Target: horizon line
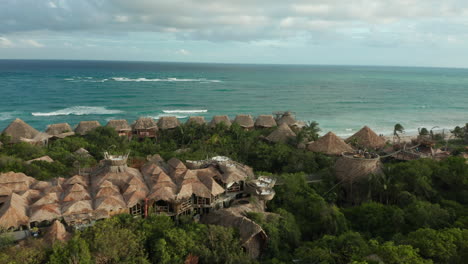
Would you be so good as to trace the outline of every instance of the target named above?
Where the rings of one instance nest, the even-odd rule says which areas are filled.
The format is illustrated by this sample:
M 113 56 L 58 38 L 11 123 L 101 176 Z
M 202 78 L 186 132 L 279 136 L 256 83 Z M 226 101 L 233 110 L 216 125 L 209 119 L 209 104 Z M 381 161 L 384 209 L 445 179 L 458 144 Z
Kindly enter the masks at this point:
M 230 62 L 206 62 L 184 61 L 169 61 L 147 60 L 116 60 L 84 59 L 36 59 L 38 58 L 30 59 L 17 58 L 15 59 L 6 59 L 0 58 L 0 61 L 66 61 L 89 62 L 122 62 L 145 63 L 167 63 L 194 64 L 210 64 L 233 65 L 248 65 L 271 66 L 316 66 L 331 67 L 335 66 L 348 67 L 378 67 L 401 68 L 420 68 L 443 69 L 451 69 L 468 70 L 468 66 L 464 67 L 452 66 L 431 66 L 409 65 L 404 66 L 400 65 L 390 65 L 378 64 L 374 65 L 370 64 L 322 64 L 300 63 L 252 63 Z

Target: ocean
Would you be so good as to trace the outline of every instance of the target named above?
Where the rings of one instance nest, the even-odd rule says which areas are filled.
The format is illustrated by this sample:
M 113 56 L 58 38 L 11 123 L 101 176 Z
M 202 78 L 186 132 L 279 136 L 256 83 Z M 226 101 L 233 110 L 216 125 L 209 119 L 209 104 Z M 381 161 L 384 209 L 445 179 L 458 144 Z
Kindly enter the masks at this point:
M 318 122 L 323 132 L 332 131 L 341 136 L 351 135 L 366 124 L 378 133 L 391 134 L 395 123 L 401 123 L 409 134 L 421 127 L 451 128 L 468 123 L 468 69 L 393 67 L 362 66 L 267 65 L 215 64 L 144 62 L 16 60 L 0 60 L 0 131 L 15 118 L 20 118 L 39 130 L 45 130 L 48 124 L 66 122 L 73 126 L 83 120 L 98 120 L 103 125 L 112 119 L 127 119 L 130 123 L 142 115 L 157 118 L 167 115 L 177 116 L 183 122 L 190 115 L 202 115 L 209 121 L 213 115 L 227 115 L 234 119 L 236 114 L 250 114 L 254 116 L 288 110 L 293 111 L 300 120 Z

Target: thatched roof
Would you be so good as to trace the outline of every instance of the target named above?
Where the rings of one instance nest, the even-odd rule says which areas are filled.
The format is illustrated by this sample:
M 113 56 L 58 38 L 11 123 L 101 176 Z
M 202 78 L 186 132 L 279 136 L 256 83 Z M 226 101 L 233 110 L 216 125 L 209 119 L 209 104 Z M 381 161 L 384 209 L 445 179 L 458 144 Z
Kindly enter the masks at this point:
M 71 131 L 73 132 L 67 132 L 51 136 L 50 138 L 55 139 L 53 138 L 58 139 L 63 139 L 63 138 L 75 135 L 75 132 Z
M 219 185 L 209 174 L 203 173 L 198 174 L 197 172 L 197 175 L 199 179 L 210 191 L 213 196 L 216 196 L 225 192 L 224 188 Z
M 26 201 L 29 204 L 35 201 L 41 197 L 42 195 L 41 191 L 32 189 L 29 189 L 25 191 L 20 193 L 21 197 L 23 197 Z
M 0 185 L 0 196 L 7 196 L 11 194 L 12 193 L 12 189 L 10 189 L 10 188 L 6 186 Z
M 91 198 L 90 194 L 89 193 L 84 186 L 78 183 L 76 183 L 69 187 L 68 189 L 65 193 L 63 198 L 63 202 L 75 201 L 86 200 L 90 200 Z
M 87 150 L 83 148 L 80 148 L 73 153 L 81 155 L 87 156 L 85 155 L 91 156 Z
M 206 123 L 206 122 L 203 116 L 190 116 L 186 122 L 186 124 L 195 124 L 202 125 Z
M 227 184 L 232 183 L 238 182 L 246 180 L 248 176 L 246 173 L 234 166 L 222 165 L 220 165 L 220 169 L 222 170 L 221 179 L 220 179 L 222 182 Z
M 279 126 L 279 127 L 269 135 L 265 138 L 269 141 L 274 142 L 288 142 L 286 141 L 290 138 L 296 137 L 296 135 L 290 128 L 287 124 L 288 123 L 284 123 L 280 125 Z
M 1 173 L 0 176 L 0 186 L 9 187 L 12 191 L 17 192 L 25 191 L 29 189 L 31 185 L 35 183 L 36 181 L 34 178 L 27 176 L 23 173 L 8 172 L 6 173 Z
M 59 201 L 59 194 L 55 192 L 49 192 L 51 193 L 47 193 L 42 197 L 38 200 L 31 205 L 33 206 L 42 206 L 42 205 L 58 203 Z
M 57 135 L 68 132 L 72 132 L 73 131 L 71 127 L 68 123 L 59 123 L 57 124 L 52 124 L 47 126 L 46 133 L 50 135 Z
M 199 197 L 207 198 L 211 198 L 211 190 L 200 181 L 199 182 L 198 178 L 194 179 L 184 180 L 181 184 L 181 186 L 177 195 L 177 199 L 183 199 L 188 198 L 193 194 L 194 194 Z
M 336 161 L 335 166 L 335 172 L 338 179 L 348 181 L 353 181 L 367 176 L 371 174 L 378 174 L 382 173 L 382 168 L 383 166 L 379 158 L 368 159 L 362 158 L 355 158 L 351 155 L 344 155 Z
M 351 143 L 355 142 L 360 146 L 367 148 L 373 149 L 377 149 L 381 148 L 385 146 L 386 142 L 384 138 L 377 135 L 373 130 L 366 126 L 363 127 L 363 128 L 347 139 L 346 140 L 347 143 Z
M 164 117 L 160 117 L 158 121 L 158 125 L 159 129 L 165 130 L 168 129 L 172 129 L 178 127 L 180 124 L 178 119 L 174 116 L 162 116 Z
M 218 124 L 223 123 L 228 127 L 232 126 L 231 125 L 231 122 L 228 116 L 224 115 L 216 115 L 218 116 L 213 116 L 213 117 L 210 123 L 210 127 L 214 127 Z
M 26 161 L 27 164 L 30 164 L 35 161 L 42 161 L 50 163 L 54 162 L 54 160 L 48 156 L 44 156 L 34 159 Z
M 153 189 L 148 197 L 148 199 L 158 201 L 160 200 L 165 201 L 172 201 L 176 199 L 176 189 L 169 186 L 164 186 L 166 187 L 157 187 Z
M 36 206 L 30 208 L 30 217 L 29 221 L 32 222 L 41 222 L 46 220 L 50 221 L 61 217 L 61 213 L 60 206 L 56 203 L 50 203 L 52 204 L 47 204 Z
M 157 124 L 153 118 L 147 117 L 141 117 L 137 120 L 136 120 L 132 127 L 135 130 L 147 130 L 152 129 L 157 131 L 158 129 L 158 128 Z
M 108 212 L 112 211 L 116 211 L 127 208 L 122 196 L 120 195 L 115 195 L 113 196 L 101 197 L 96 199 L 94 203 L 95 205 L 95 210 L 102 210 Z
M 72 177 L 67 179 L 64 184 L 66 185 L 70 185 L 79 184 L 85 187 L 89 186 L 88 185 L 88 181 L 87 177 L 80 175 L 75 175 Z
M 316 141 L 315 141 L 311 143 L 307 146 L 307 149 L 313 152 L 319 152 L 324 153 L 328 155 L 340 155 L 344 152 L 351 151 L 353 151 L 352 147 L 345 143 L 342 139 L 337 136 L 332 132 L 329 132 L 323 136 Z
M 127 207 L 132 207 L 138 203 L 145 200 L 144 199 L 147 197 L 147 193 L 148 192 L 135 190 L 135 191 L 132 192 L 124 195 L 124 198 L 127 205 Z
M 71 234 L 67 233 L 67 232 L 64 226 L 59 220 L 55 220 L 53 224 L 48 228 L 44 235 L 44 240 L 51 244 L 52 244 L 57 241 L 61 241 L 63 242 L 67 240 L 71 237 Z
M 75 129 L 75 132 L 78 134 L 84 135 L 102 125 L 97 121 L 81 121 Z
M 287 124 L 288 126 L 292 126 L 296 124 L 296 120 L 292 114 L 291 112 L 285 112 L 277 121 L 278 126 L 281 126 L 283 124 Z
M 184 172 L 187 168 L 184 164 L 183 162 L 178 159 L 173 157 L 167 163 L 170 167 L 171 169 L 176 170 L 184 170 Z
M 256 118 L 255 123 L 255 127 L 264 128 L 269 128 L 277 126 L 277 124 L 275 120 L 272 115 L 260 115 Z
M 9 124 L 9 126 L 3 130 L 4 131 L 2 132 L 11 137 L 11 142 L 16 143 L 21 141 L 21 138 L 28 139 L 32 139 L 36 137 L 40 132 L 35 129 L 26 123 L 22 120 L 18 118 L 17 118 Z
M 12 227 L 16 228 L 22 225 L 28 225 L 29 221 L 29 217 L 27 215 L 27 203 L 25 199 L 17 194 L 11 193 L 9 197 L 1 207 L 0 210 L 0 226 L 8 229 Z
M 254 127 L 254 123 L 253 119 L 251 115 L 240 114 L 236 116 L 234 122 L 235 123 L 244 128 L 252 128 Z
M 61 209 L 62 213 L 62 215 L 68 215 L 85 213 L 89 213 L 93 211 L 91 200 L 81 200 L 77 201 L 73 201 L 67 202 L 63 204 Z
M 117 132 L 122 131 L 131 131 L 131 128 L 126 120 L 122 119 L 124 120 L 110 120 L 106 125 L 106 127 L 110 127 L 115 129 Z

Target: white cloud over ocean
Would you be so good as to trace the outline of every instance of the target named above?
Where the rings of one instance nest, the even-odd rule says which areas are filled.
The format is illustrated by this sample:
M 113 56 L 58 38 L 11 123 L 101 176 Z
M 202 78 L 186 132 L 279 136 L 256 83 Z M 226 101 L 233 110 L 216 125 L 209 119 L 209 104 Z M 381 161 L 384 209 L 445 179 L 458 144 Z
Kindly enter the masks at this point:
M 70 42 L 79 47 L 75 40 L 86 38 L 87 43 L 81 45 L 85 48 L 90 45 L 109 47 L 105 42 L 120 41 L 134 42 L 157 41 L 172 41 L 171 45 L 161 51 L 170 54 L 175 42 L 188 43 L 192 44 L 175 47 L 177 51 L 186 50 L 195 50 L 202 42 L 224 45 L 223 52 L 227 48 L 236 49 L 245 44 L 260 43 L 276 43 L 274 48 L 301 45 L 324 45 L 347 43 L 351 46 L 382 48 L 415 47 L 419 45 L 432 45 L 448 49 L 451 45 L 460 46 L 468 44 L 468 2 L 464 0 L 349 0 L 301 0 L 295 1 L 253 0 L 131 0 L 3 0 L 0 12 L 0 46 L 5 46 L 6 40 L 14 41 L 27 35 L 32 35 L 39 46 L 31 42 L 31 46 L 39 47 L 45 43 L 60 46 L 54 42 L 60 38 L 61 43 Z M 145 44 L 123 43 L 122 46 L 135 46 L 142 50 Z M 209 44 L 199 49 L 208 49 Z M 103 41 L 92 41 L 98 37 Z

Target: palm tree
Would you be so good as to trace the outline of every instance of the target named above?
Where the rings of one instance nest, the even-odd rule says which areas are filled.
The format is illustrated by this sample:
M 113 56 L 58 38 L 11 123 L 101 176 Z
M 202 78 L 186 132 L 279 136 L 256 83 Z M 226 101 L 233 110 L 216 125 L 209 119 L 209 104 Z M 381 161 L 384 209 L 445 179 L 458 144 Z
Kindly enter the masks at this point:
M 394 140 L 396 136 L 398 139 L 398 143 L 400 143 L 400 137 L 398 133 L 404 133 L 404 128 L 401 124 L 397 123 L 396 125 L 395 123 L 393 134 L 394 137 L 393 138 Z

